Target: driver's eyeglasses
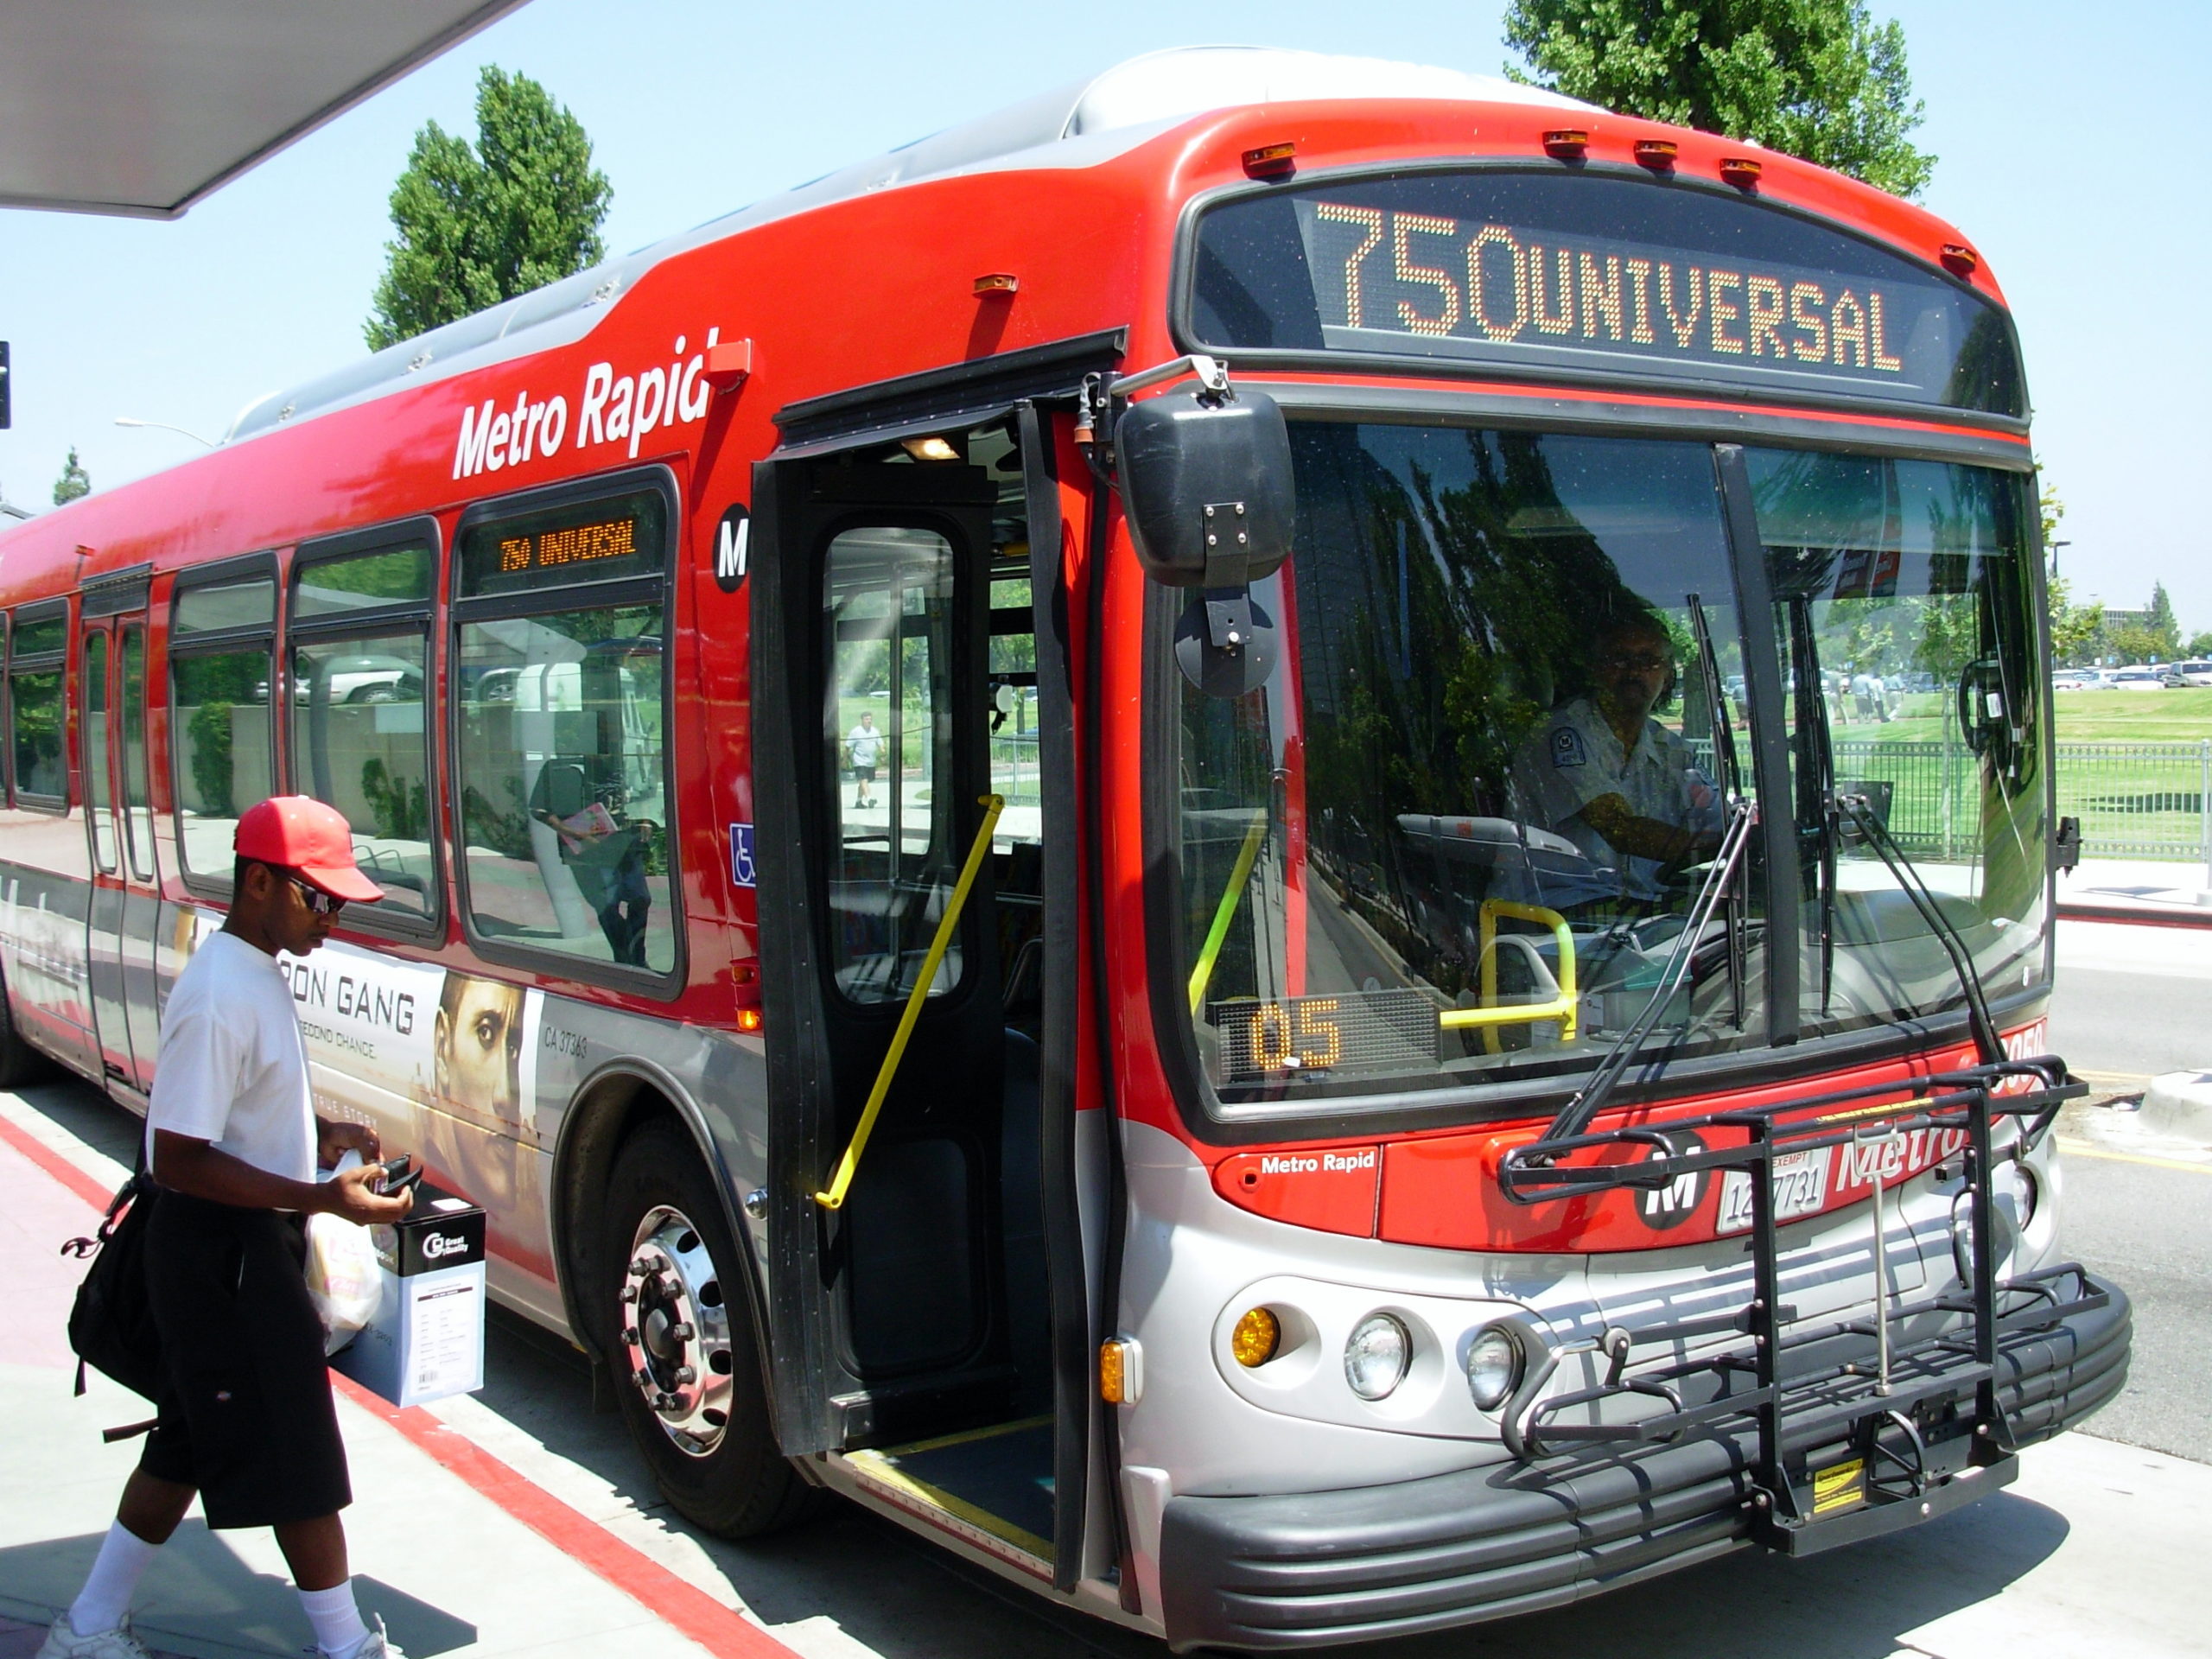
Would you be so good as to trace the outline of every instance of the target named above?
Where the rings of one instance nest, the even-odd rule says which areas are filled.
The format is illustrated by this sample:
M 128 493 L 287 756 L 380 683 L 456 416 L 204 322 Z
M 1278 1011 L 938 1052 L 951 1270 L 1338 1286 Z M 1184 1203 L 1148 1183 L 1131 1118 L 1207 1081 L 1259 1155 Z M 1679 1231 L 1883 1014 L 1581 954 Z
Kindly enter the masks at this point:
M 334 916 L 340 912 L 347 901 L 315 887 L 298 876 L 288 874 L 287 879 L 296 890 L 310 912 L 321 916 Z

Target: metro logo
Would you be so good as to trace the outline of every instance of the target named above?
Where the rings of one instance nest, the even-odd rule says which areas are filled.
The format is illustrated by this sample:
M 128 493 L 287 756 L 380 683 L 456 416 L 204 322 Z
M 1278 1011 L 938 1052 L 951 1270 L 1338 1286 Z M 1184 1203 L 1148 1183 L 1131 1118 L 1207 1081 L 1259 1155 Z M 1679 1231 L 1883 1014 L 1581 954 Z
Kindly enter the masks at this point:
M 687 336 L 676 337 L 671 361 L 617 377 L 609 360 L 588 366 L 575 412 L 572 452 L 625 441 L 629 459 L 636 459 L 645 437 L 655 430 L 702 421 L 711 401 L 714 388 L 702 378 L 708 353 L 719 343 L 719 327 L 709 328 L 704 348 L 686 359 Z M 461 410 L 451 477 L 458 480 L 557 454 L 569 437 L 570 404 L 563 394 L 534 400 L 527 389 L 518 392 L 512 409 L 499 410 L 493 398 Z

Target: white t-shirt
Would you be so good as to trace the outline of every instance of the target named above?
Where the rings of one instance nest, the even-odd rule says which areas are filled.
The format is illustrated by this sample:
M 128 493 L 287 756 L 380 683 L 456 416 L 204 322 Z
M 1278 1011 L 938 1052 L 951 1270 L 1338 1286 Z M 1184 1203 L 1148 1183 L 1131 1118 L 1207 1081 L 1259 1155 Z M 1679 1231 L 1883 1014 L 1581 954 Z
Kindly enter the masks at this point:
M 860 768 L 871 769 L 876 766 L 886 734 L 881 729 L 868 725 L 856 725 L 848 735 L 847 741 L 849 747 L 852 766 Z
M 315 1179 L 317 1137 L 306 1051 L 289 987 L 274 958 L 232 934 L 218 931 L 202 941 L 176 981 L 163 1012 L 146 1130 L 149 1160 L 156 1128 L 201 1140 L 262 1171 L 302 1182 Z

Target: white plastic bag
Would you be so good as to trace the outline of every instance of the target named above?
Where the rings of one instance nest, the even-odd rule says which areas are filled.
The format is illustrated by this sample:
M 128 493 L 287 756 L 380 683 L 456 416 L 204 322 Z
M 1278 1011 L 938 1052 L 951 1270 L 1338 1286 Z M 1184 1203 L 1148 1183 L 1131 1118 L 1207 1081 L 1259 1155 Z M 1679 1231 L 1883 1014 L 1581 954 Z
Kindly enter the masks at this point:
M 310 1296 L 325 1330 L 326 1357 L 342 1351 L 379 1310 L 382 1296 L 381 1269 L 368 1228 L 321 1211 L 308 1217 L 306 1227 L 307 1255 L 303 1270 Z M 359 1166 L 359 1154 L 349 1151 L 340 1160 L 339 1170 Z

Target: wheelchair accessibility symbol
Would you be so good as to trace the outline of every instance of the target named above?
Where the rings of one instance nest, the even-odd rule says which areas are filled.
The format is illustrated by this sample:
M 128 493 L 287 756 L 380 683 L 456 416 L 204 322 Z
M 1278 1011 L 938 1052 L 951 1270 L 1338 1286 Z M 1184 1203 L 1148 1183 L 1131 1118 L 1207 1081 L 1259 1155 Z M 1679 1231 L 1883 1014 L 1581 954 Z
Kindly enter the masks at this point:
M 734 886 L 751 889 L 756 886 L 754 855 L 754 826 L 748 823 L 734 823 L 729 825 L 729 835 L 732 878 Z

